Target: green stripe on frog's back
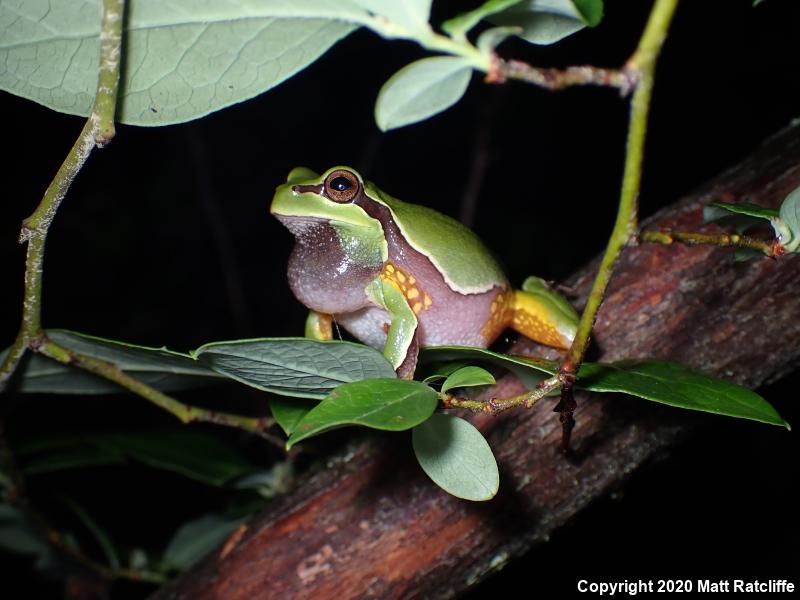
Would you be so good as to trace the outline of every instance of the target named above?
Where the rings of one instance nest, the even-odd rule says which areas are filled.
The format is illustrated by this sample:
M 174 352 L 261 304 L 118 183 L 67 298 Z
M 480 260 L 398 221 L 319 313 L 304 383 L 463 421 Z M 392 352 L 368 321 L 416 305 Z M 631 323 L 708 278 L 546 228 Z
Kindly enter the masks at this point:
M 370 182 L 364 182 L 364 188 L 368 196 L 389 209 L 405 240 L 415 249 L 428 258 L 442 275 L 448 286 L 455 291 L 464 294 L 474 294 L 486 292 L 496 286 L 503 286 L 507 284 L 507 280 L 502 269 L 475 233 L 456 220 L 427 207 L 401 201 L 381 191 Z

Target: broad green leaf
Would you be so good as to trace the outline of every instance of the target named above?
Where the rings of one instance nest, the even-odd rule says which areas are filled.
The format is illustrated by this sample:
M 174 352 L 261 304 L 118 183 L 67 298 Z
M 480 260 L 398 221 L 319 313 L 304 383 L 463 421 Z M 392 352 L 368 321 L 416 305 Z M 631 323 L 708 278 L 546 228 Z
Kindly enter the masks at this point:
M 46 331 L 49 338 L 60 345 L 81 354 L 112 363 L 142 382 L 161 390 L 170 391 L 192 388 L 224 381 L 217 373 L 197 362 L 188 355 L 170 351 L 164 348 L 150 348 L 109 340 L 69 331 L 55 329 Z M 36 354 L 26 357 L 20 367 L 17 379 L 17 389 L 22 392 L 39 393 L 99 394 L 126 392 L 121 387 L 114 383 L 76 368 L 61 364 Z
M 420 382 L 398 379 L 371 379 L 340 386 L 308 413 L 296 426 L 287 443 L 287 448 L 305 439 L 332 429 L 348 425 L 359 425 L 381 430 L 398 431 L 412 428 L 430 417 L 438 404 L 438 394 L 428 386 Z
M 269 398 L 269 403 L 272 414 L 278 424 L 288 436 L 292 434 L 297 425 L 308 412 L 318 404 L 316 401 L 293 398 L 295 399 L 279 398 Z
M 703 210 L 703 215 L 706 222 L 717 220 L 731 213 L 748 216 L 760 219 L 770 220 L 779 215 L 779 211 L 771 208 L 764 207 L 751 203 L 734 203 L 712 202 L 705 206 Z
M 631 360 L 607 364 L 587 363 L 580 370 L 577 387 L 595 392 L 620 392 L 676 407 L 753 420 L 789 428 L 788 424 L 767 401 L 753 391 L 731 382 L 715 378 L 677 363 L 661 361 L 637 361 Z
M 415 454 L 423 470 L 435 483 L 450 494 L 463 499 L 475 501 L 484 501 L 495 497 L 499 487 L 499 471 L 491 449 L 482 434 L 469 422 L 458 417 L 446 414 L 436 414 L 412 430 L 412 441 Z
M 352 2 L 327 0 L 289 0 L 221 2 L 217 0 L 138 0 L 129 3 L 124 34 L 124 65 L 117 116 L 121 122 L 139 125 L 164 125 L 188 121 L 255 96 L 275 86 L 312 63 L 332 45 L 368 19 L 368 12 Z M 0 5 L 0 65 L 0 88 L 58 111 L 85 116 L 90 112 L 97 80 L 101 0 L 4 0 Z
M 81 460 L 64 460 L 61 455 L 81 457 L 93 453 L 97 456 L 97 461 L 89 464 L 114 464 L 129 458 L 152 467 L 177 473 L 208 485 L 221 486 L 233 480 L 258 471 L 258 467 L 244 458 L 237 449 L 222 441 L 219 437 L 197 430 L 172 430 L 126 433 L 108 433 L 66 434 L 30 440 L 16 448 L 24 471 L 29 474 L 86 466 Z
M 198 360 L 218 372 L 255 388 L 283 395 L 321 399 L 340 384 L 373 378 L 390 378 L 396 376 L 391 364 L 377 351 L 365 345 L 338 341 L 320 341 L 304 338 L 266 338 L 261 339 L 211 343 L 201 347 L 193 353 Z
M 791 233 L 791 237 L 783 235 L 781 239 L 781 243 L 786 250 L 790 252 L 796 252 L 800 246 L 800 188 L 796 188 L 786 197 L 781 205 L 779 213 L 780 220 Z
M 484 385 L 491 385 L 495 383 L 495 378 L 489 372 L 482 368 L 474 366 L 466 366 L 450 374 L 442 385 L 441 390 L 443 393 L 455 388 L 464 387 L 470 387 Z
M 507 26 L 518 26 L 524 28 L 520 37 L 533 44 L 552 44 L 588 26 L 594 27 L 603 19 L 603 0 L 526 0 L 491 16 L 490 21 L 498 25 Z
M 489 0 L 474 10 L 459 15 L 442 23 L 441 29 L 452 36 L 463 36 L 474 27 L 483 19 L 506 9 L 524 0 Z
M 394 74 L 381 88 L 375 107 L 375 118 L 380 130 L 385 131 L 420 121 L 445 110 L 457 102 L 464 94 L 471 78 L 472 68 L 465 59 L 457 57 L 429 57 L 407 65 Z
M 183 524 L 176 532 L 168 544 L 164 552 L 163 559 L 169 568 L 184 570 L 215 549 L 239 527 L 246 519 L 229 519 L 217 514 L 208 514 Z

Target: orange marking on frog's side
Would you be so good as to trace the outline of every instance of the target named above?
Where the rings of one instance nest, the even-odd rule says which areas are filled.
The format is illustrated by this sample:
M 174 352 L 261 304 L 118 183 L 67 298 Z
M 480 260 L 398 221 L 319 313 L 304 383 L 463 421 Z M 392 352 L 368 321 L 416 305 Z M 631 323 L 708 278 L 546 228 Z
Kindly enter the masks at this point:
M 433 303 L 429 295 L 419 288 L 416 278 L 412 275 L 403 271 L 391 263 L 386 263 L 381 271 L 380 276 L 383 280 L 393 283 L 396 288 L 402 292 L 415 314 L 419 315 L 422 311 L 431 307 Z

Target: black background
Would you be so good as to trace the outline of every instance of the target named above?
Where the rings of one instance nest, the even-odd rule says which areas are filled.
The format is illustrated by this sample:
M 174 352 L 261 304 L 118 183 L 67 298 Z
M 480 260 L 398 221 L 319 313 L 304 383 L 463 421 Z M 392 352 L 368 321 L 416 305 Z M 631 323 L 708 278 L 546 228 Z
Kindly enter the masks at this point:
M 322 170 L 334 164 L 352 164 L 390 194 L 462 216 L 469 196 L 477 201 L 469 223 L 504 262 L 515 283 L 532 272 L 549 279 L 562 279 L 601 250 L 613 222 L 623 162 L 628 104 L 611 89 L 575 89 L 553 94 L 518 82 L 489 87 L 476 76 L 461 103 L 428 121 L 382 135 L 371 117 L 380 85 L 400 67 L 426 54 L 411 42 L 387 42 L 364 30 L 342 41 L 307 70 L 263 95 L 190 124 L 150 129 L 120 125 L 114 143 L 92 155 L 75 182 L 50 232 L 46 262 L 44 324 L 141 344 L 185 350 L 213 340 L 300 334 L 305 311 L 292 297 L 284 278 L 291 237 L 266 211 L 274 189 L 294 165 Z M 470 598 L 488 597 L 500 588 L 570 592 L 579 578 L 603 580 L 672 577 L 796 577 L 799 561 L 797 435 L 758 424 L 720 418 L 713 428 L 638 475 L 626 488 L 597 503 L 547 543 L 471 592 Z M 770 134 L 787 125 L 798 113 L 800 53 L 797 48 L 800 7 L 792 0 L 769 0 L 754 10 L 749 0 L 682 2 L 659 66 L 641 197 L 644 216 L 742 159 Z M 0 271 L 3 283 L 0 340 L 7 346 L 17 331 L 25 249 L 16 243 L 20 220 L 29 215 L 84 123 L 80 118 L 62 115 L 4 93 L 0 97 L 5 124 L 4 196 L 0 208 Z M 124 544 L 157 546 L 178 523 L 221 502 L 220 493 L 141 467 L 94 470 L 30 482 L 32 498 L 57 522 L 66 518 L 55 496 L 65 490 L 82 501 Z M 13 443 L 35 432 L 173 425 L 173 421 L 137 398 L 7 397 L 2 410 Z M 608 0 L 604 23 L 548 49 L 508 41 L 501 53 L 544 66 L 579 64 L 620 66 L 636 45 L 651 3 Z M 59 585 L 40 578 L 24 559 L 2 555 L 3 571 L 29 587 L 24 597 L 60 597 Z M 796 376 L 763 391 L 789 421 L 797 422 Z M 146 586 L 118 585 L 115 597 L 143 597 Z M 457 2 L 436 5 L 434 20 L 458 13 Z

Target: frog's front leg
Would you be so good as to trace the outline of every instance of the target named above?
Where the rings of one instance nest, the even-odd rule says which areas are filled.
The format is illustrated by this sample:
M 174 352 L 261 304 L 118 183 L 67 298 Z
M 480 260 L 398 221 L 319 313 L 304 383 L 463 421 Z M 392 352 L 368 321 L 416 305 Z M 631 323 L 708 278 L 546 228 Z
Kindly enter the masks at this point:
M 394 281 L 378 276 L 366 287 L 366 292 L 371 301 L 385 310 L 389 313 L 390 321 L 383 353 L 401 378 L 411 379 L 416 368 L 418 351 L 417 333 L 418 319 L 403 293 Z
M 310 310 L 305 323 L 305 337 L 312 339 L 324 341 L 329 341 L 333 339 L 332 328 L 332 323 L 333 319 L 332 315 Z

